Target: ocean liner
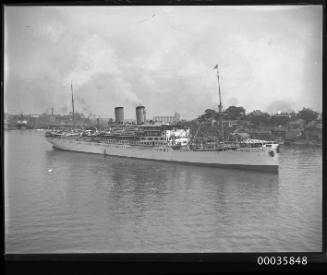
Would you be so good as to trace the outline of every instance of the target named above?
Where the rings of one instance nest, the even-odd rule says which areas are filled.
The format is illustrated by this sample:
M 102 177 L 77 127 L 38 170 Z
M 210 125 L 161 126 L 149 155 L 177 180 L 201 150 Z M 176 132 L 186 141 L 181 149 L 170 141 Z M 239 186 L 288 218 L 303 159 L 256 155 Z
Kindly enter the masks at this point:
M 173 162 L 186 164 L 207 166 L 227 168 L 256 170 L 277 173 L 279 166 L 279 144 L 269 141 L 251 139 L 247 139 L 236 142 L 230 142 L 225 140 L 224 135 L 224 131 L 221 114 L 219 117 L 219 136 L 212 142 L 206 142 L 200 139 L 196 138 L 196 134 L 192 136 L 189 129 L 182 129 L 172 125 L 158 124 L 147 122 L 145 116 L 145 106 L 138 106 L 136 109 L 136 124 L 130 124 L 124 123 L 124 111 L 123 107 L 115 107 L 115 123 L 105 130 L 99 131 L 97 129 L 91 130 L 73 129 L 69 131 L 60 130 L 48 131 L 45 134 L 47 140 L 52 144 L 55 149 L 88 153 L 101 154 L 107 156 L 125 157 L 139 159 Z M 220 90 L 218 66 L 213 69 L 217 69 L 219 100 L 219 115 L 222 111 L 222 107 Z M 72 105 L 73 103 L 73 89 L 72 91 Z

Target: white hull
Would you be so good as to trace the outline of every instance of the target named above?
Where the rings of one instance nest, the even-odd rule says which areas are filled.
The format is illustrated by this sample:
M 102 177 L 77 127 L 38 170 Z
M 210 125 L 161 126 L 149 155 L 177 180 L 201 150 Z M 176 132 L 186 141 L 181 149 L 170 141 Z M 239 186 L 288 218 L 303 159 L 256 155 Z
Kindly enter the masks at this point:
M 165 149 L 158 147 L 148 147 L 125 145 L 100 143 L 74 140 L 69 138 L 51 137 L 47 137 L 47 139 L 55 148 L 63 150 L 89 153 L 102 154 L 112 156 L 126 157 L 133 158 L 152 160 L 175 162 L 207 166 L 211 166 L 229 168 L 245 169 L 258 170 L 272 172 L 278 172 L 279 162 L 278 158 L 279 156 L 275 148 L 247 148 L 234 150 L 220 151 L 196 151 Z M 275 152 L 272 154 L 269 152 L 271 151 Z

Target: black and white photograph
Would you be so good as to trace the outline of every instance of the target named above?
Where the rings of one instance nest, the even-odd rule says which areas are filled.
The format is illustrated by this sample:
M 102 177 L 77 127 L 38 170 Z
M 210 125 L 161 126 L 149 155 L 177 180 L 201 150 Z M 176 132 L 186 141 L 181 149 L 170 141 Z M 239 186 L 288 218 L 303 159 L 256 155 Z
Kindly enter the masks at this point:
M 5 254 L 122 253 L 231 253 L 322 252 L 323 219 L 322 214 L 322 153 L 323 5 L 302 4 L 298 5 L 150 5 L 146 6 L 4 5 L 4 93 L 3 97 Z

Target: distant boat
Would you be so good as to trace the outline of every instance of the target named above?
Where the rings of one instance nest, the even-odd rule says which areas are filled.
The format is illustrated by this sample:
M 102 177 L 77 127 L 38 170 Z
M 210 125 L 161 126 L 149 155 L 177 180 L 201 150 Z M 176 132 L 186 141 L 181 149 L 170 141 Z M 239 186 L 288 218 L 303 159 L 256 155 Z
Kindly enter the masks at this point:
M 18 120 L 16 123 L 16 128 L 18 129 L 22 129 L 22 130 L 27 128 L 27 121 L 25 120 Z

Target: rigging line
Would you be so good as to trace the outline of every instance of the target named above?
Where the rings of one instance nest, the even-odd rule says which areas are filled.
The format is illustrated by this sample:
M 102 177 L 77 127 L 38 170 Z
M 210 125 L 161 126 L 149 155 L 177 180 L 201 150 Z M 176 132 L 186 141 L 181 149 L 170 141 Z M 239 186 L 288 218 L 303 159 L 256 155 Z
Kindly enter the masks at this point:
M 71 85 L 72 99 L 72 116 L 74 122 L 74 99 L 73 90 L 72 79 L 71 81 Z

